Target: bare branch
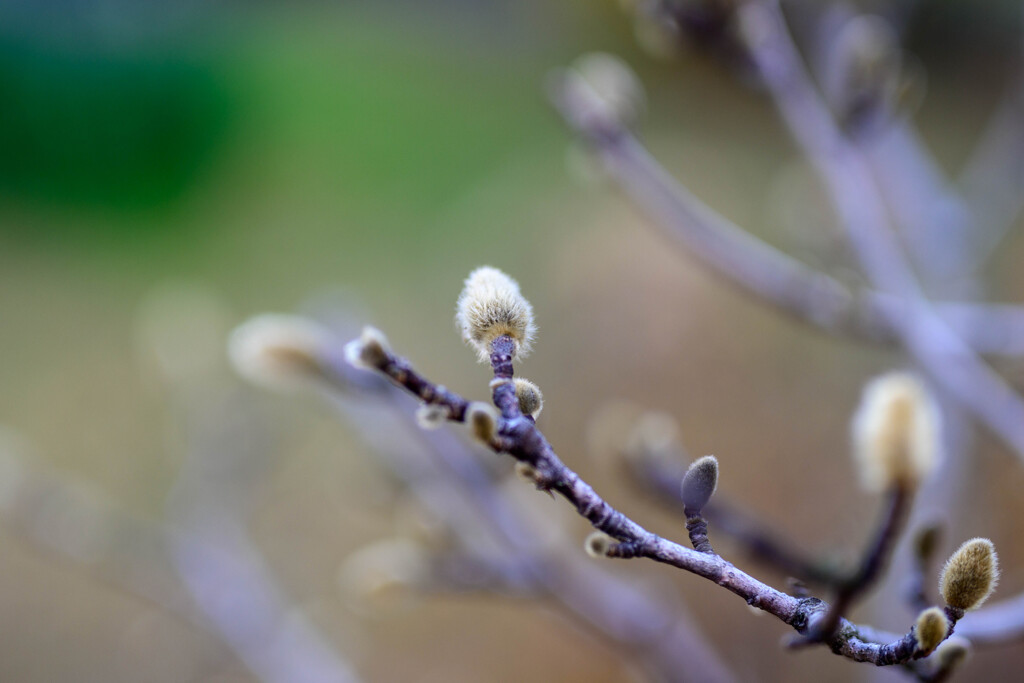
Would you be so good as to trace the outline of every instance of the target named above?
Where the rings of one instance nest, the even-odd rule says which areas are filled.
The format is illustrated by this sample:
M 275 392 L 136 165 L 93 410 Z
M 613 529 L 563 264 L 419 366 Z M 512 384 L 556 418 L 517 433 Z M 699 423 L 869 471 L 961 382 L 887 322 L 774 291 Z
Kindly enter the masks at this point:
M 536 473 L 537 488 L 561 495 L 597 529 L 619 542 L 609 550 L 609 556 L 644 557 L 688 571 L 708 579 L 745 599 L 749 605 L 772 614 L 805 636 L 825 617 L 829 606 L 816 598 L 798 599 L 766 585 L 715 554 L 697 552 L 653 534 L 610 505 L 573 471 L 562 462 L 532 420 L 519 414 L 518 409 L 504 401 L 501 387 L 511 375 L 510 358 L 500 337 L 492 347 L 492 364 L 499 381 L 495 382 L 495 399 L 502 404 L 503 415 L 499 420 L 496 437 L 490 441 L 491 448 L 530 465 Z M 837 631 L 825 641 L 834 652 L 859 661 L 870 661 L 879 665 L 900 664 L 920 655 L 913 632 L 888 645 L 865 642 L 854 625 L 842 619 Z M 385 349 L 375 367 L 397 385 L 417 395 L 435 396 L 433 384 L 417 373 L 408 362 Z M 455 405 L 465 404 L 465 399 L 451 395 L 445 400 Z
M 761 241 L 710 208 L 672 178 L 627 129 L 615 121 L 594 116 L 596 94 L 579 79 L 566 72 L 552 79 L 548 94 L 569 125 L 593 145 L 611 175 L 666 234 L 732 283 L 775 306 L 782 312 L 828 332 L 879 342 L 893 342 L 896 336 L 891 320 L 907 315 L 910 304 L 898 296 L 870 290 L 859 296 L 836 279 L 814 270 Z M 1024 354 L 1024 308 L 1012 305 L 939 303 L 935 307 L 979 352 L 1012 355 Z

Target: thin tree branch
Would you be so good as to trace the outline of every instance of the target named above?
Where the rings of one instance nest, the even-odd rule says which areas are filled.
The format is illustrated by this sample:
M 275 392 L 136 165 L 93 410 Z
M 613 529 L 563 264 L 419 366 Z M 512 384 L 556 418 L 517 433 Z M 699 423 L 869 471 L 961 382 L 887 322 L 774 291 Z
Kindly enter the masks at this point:
M 655 535 L 610 505 L 573 471 L 561 461 L 534 422 L 518 414 L 518 408 L 506 404 L 497 385 L 494 392 L 505 414 L 498 420 L 497 435 L 490 444 L 491 448 L 530 465 L 535 473 L 538 489 L 558 493 L 597 529 L 618 541 L 619 547 L 628 549 L 622 557 L 644 557 L 688 571 L 710 580 L 746 600 L 749 605 L 772 614 L 805 636 L 825 616 L 829 605 L 815 598 L 798 599 L 775 589 L 744 572 L 719 556 L 695 551 Z M 907 642 L 913 639 L 913 632 L 889 644 L 881 645 L 864 641 L 856 626 L 842 619 L 838 630 L 826 642 L 834 653 L 859 661 L 870 661 L 880 665 L 898 664 L 923 655 L 916 647 L 908 647 Z M 397 385 L 422 399 L 430 398 L 449 408 L 449 415 L 454 415 L 458 406 L 467 406 L 466 400 L 453 394 L 439 398 L 435 386 L 414 370 L 409 362 L 384 349 L 373 366 Z M 507 355 L 499 343 L 495 343 L 492 359 L 500 383 L 512 374 Z M 609 556 L 615 556 L 615 545 Z
M 640 207 L 672 238 L 731 283 L 771 304 L 787 315 L 831 333 L 877 342 L 892 342 L 897 338 L 891 320 L 907 315 L 910 304 L 901 297 L 871 290 L 858 295 L 842 283 L 795 260 L 753 236 L 700 201 L 668 173 L 624 126 L 615 121 L 596 116 L 598 95 L 579 79 L 566 71 L 552 79 L 548 95 L 567 123 L 593 146 L 611 175 Z M 963 304 L 939 302 L 935 308 L 981 353 L 1024 355 L 1024 309 L 1014 305 Z
M 909 304 L 908 315 L 888 318 L 905 346 L 934 378 L 1012 448 L 1024 460 L 1024 403 L 1005 381 L 983 363 L 937 314 L 924 297 L 891 232 L 873 180 L 860 154 L 843 138 L 810 81 L 775 2 L 766 0 L 745 4 L 739 11 L 747 43 L 778 109 L 800 147 L 817 168 L 827 186 L 836 209 L 863 268 L 875 288 L 902 298 Z
M 650 593 L 650 587 L 624 577 L 615 576 L 579 555 L 538 546 L 538 532 L 527 523 L 516 502 L 484 470 L 475 450 L 446 430 L 410 430 L 411 405 L 401 391 L 375 376 L 342 363 L 332 363 L 328 377 L 327 397 L 375 455 L 405 483 L 410 494 L 460 538 L 466 551 L 490 568 L 491 576 L 505 584 L 505 591 L 547 599 L 600 636 L 621 648 L 625 656 L 636 660 L 661 681 L 688 680 L 727 683 L 735 679 L 683 607 L 670 595 Z M 479 525 L 494 540 L 489 545 L 504 552 L 482 554 Z M 462 398 L 449 394 L 442 402 L 465 407 Z M 408 372 L 397 357 L 389 372 Z
M 908 488 L 898 485 L 889 493 L 886 511 L 873 539 L 866 550 L 858 570 L 840 585 L 835 599 L 823 620 L 818 624 L 817 632 L 810 635 L 811 639 L 824 639 L 834 632 L 838 626 L 840 618 L 847 613 L 856 598 L 869 589 L 885 569 L 899 535 L 904 525 L 912 499 L 912 493 Z
M 1024 207 L 1024 64 L 1021 64 L 1021 73 L 1012 85 L 990 121 L 982 138 L 962 173 L 960 180 L 967 203 L 977 222 L 977 239 L 968 254 L 970 259 L 967 265 L 976 268 L 992 256 L 1009 231 L 1013 228 Z

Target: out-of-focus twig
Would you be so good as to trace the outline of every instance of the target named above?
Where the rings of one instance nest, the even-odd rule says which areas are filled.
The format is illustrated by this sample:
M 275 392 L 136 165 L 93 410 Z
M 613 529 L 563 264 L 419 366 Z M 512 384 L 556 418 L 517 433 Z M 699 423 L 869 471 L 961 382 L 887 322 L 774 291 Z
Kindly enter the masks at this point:
M 255 483 L 261 478 L 260 447 L 265 448 L 267 439 L 257 419 L 229 397 L 213 391 L 214 397 L 193 395 L 182 403 L 189 453 L 167 505 L 168 518 L 180 532 L 168 544 L 174 566 L 196 605 L 211 625 L 252 672 L 266 683 L 356 683 L 358 676 L 312 623 L 293 605 L 277 585 L 260 552 L 249 540 L 242 514 Z
M 413 403 L 393 386 L 367 383 L 367 375 L 346 365 L 332 365 L 327 396 L 345 420 L 383 463 L 406 484 L 409 493 L 462 540 L 463 551 L 484 569 L 492 589 L 549 600 L 581 623 L 622 649 L 624 655 L 639 662 L 659 680 L 732 681 L 734 677 L 692 621 L 685 607 L 669 595 L 654 595 L 650 589 L 624 576 L 614 576 L 575 552 L 541 546 L 523 511 L 481 466 L 479 452 L 446 430 L 410 431 Z M 481 549 L 479 524 L 493 541 Z
M 891 321 L 907 315 L 910 303 L 895 294 L 869 290 L 859 296 L 842 283 L 795 260 L 754 237 L 700 201 L 666 171 L 625 127 L 614 121 L 595 116 L 597 94 L 579 79 L 566 72 L 552 79 L 548 94 L 569 125 L 595 147 L 608 171 L 641 208 L 655 218 L 655 223 L 728 281 L 779 308 L 783 312 L 829 332 L 876 341 L 893 341 L 896 335 Z M 964 304 L 940 302 L 935 307 L 979 352 L 1016 355 L 1024 351 L 1024 309 L 1013 305 Z

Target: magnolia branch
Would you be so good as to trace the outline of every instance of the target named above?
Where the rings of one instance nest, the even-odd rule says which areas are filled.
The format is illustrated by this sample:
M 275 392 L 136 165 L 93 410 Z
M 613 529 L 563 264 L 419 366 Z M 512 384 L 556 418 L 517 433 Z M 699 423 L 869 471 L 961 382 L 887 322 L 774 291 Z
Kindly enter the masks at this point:
M 497 416 L 481 404 L 472 403 L 452 392 L 442 390 L 417 372 L 407 360 L 392 354 L 377 331 L 370 331 L 348 345 L 347 356 L 362 367 L 378 371 L 425 403 L 442 407 L 450 421 L 470 423 L 475 435 L 482 437 L 495 452 L 508 454 L 531 469 L 538 489 L 559 494 L 597 529 L 615 540 L 610 556 L 643 557 L 688 571 L 710 580 L 742 598 L 750 605 L 773 615 L 803 635 L 811 634 L 828 614 L 829 605 L 816 598 L 797 598 L 777 590 L 744 572 L 718 555 L 689 549 L 652 533 L 610 505 L 559 458 L 532 419 L 523 415 L 513 403 L 507 390 L 511 376 L 511 340 L 499 338 L 493 343 L 492 366 L 495 372 L 494 395 L 502 413 Z M 835 653 L 854 660 L 886 665 L 904 663 L 929 654 L 920 648 L 913 630 L 899 639 L 883 644 L 866 641 L 856 625 L 840 618 L 836 631 L 824 641 Z

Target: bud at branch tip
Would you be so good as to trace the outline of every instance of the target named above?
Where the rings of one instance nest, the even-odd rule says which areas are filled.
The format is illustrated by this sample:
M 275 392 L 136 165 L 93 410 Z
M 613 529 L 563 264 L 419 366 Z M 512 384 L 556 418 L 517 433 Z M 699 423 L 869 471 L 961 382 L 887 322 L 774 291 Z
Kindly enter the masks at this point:
M 711 454 L 700 458 L 691 464 L 683 478 L 682 485 L 682 498 L 686 508 L 694 512 L 698 512 L 707 504 L 717 487 L 719 467 L 717 459 Z
M 456 321 L 465 342 L 476 350 L 481 362 L 489 362 L 492 343 L 499 337 L 506 336 L 512 339 L 514 344 L 514 355 L 525 356 L 530 350 L 536 331 L 532 306 L 521 294 L 518 283 L 500 270 L 486 266 L 474 270 L 467 278 L 457 303 Z

